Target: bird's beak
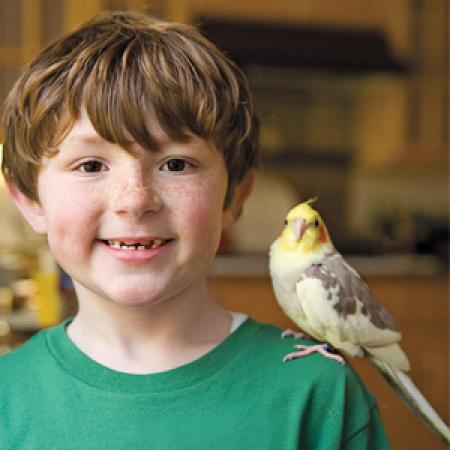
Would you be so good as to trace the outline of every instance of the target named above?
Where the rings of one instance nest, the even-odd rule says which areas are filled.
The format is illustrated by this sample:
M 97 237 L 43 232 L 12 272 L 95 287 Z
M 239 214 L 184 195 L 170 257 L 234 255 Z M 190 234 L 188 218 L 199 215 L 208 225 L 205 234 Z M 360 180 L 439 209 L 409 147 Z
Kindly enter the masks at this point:
M 304 233 L 307 228 L 307 222 L 303 219 L 298 219 L 293 222 L 293 229 L 294 235 L 297 241 L 300 241 Z

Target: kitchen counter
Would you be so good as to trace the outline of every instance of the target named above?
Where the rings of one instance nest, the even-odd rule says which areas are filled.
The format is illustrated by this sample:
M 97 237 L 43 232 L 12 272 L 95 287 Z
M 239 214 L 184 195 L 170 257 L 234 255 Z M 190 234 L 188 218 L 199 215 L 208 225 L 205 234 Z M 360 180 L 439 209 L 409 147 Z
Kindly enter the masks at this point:
M 364 277 L 389 276 L 434 276 L 442 274 L 445 269 L 442 263 L 435 257 L 431 255 L 399 255 L 365 256 L 350 256 L 345 259 Z M 227 255 L 223 254 L 217 256 L 210 270 L 210 276 L 215 277 L 265 277 L 269 275 L 268 268 L 268 255 L 260 254 L 249 255 L 247 254 L 241 254 Z

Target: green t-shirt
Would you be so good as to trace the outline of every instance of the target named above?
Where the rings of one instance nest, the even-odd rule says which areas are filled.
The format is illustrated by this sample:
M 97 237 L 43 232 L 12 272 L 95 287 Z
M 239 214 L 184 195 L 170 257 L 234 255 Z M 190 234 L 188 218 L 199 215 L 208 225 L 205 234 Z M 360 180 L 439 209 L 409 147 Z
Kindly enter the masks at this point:
M 74 345 L 65 332 L 68 321 L 37 334 L 18 349 L 0 358 L 0 448 L 49 450 L 126 449 L 264 450 L 315 449 L 381 450 L 389 448 L 376 404 L 349 365 L 342 366 L 317 354 L 283 364 L 282 357 L 292 350 L 294 339 L 282 339 L 278 328 L 257 323 L 249 319 L 218 346 L 198 360 L 169 371 L 146 375 L 127 374 L 108 369 L 89 358 Z

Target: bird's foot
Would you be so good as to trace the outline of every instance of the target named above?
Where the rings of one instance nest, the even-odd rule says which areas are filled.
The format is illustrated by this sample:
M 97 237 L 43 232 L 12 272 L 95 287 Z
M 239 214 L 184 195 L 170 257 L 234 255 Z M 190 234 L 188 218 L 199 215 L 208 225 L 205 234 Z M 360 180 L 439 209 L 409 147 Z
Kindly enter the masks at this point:
M 306 339 L 310 340 L 311 338 L 310 336 L 303 332 L 297 332 L 291 329 L 287 329 L 283 331 L 281 335 L 282 338 L 290 337 L 294 337 L 296 339 Z
M 290 353 L 283 358 L 284 362 L 303 357 L 317 352 L 321 354 L 327 358 L 334 360 L 340 364 L 345 366 L 345 361 L 343 357 L 335 353 L 334 354 L 334 349 L 331 345 L 327 344 L 318 344 L 310 346 L 304 345 L 295 345 L 295 348 L 300 351 Z

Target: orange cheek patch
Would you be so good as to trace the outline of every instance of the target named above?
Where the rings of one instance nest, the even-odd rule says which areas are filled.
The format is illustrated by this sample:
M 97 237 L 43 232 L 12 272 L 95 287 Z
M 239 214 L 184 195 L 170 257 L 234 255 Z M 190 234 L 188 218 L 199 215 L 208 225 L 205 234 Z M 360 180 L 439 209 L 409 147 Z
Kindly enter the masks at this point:
M 320 242 L 325 243 L 327 240 L 327 234 L 322 224 L 319 228 L 319 236 Z

